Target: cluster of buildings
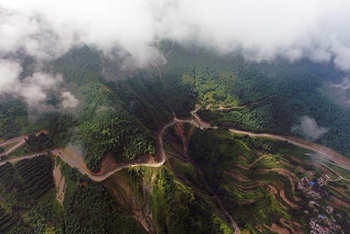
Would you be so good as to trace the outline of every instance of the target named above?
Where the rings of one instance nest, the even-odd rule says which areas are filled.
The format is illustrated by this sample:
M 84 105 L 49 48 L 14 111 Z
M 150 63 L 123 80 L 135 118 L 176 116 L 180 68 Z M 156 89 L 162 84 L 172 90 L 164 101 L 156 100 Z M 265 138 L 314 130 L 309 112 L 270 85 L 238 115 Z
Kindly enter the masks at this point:
M 310 234 L 326 234 L 337 233 L 338 230 L 340 230 L 339 224 L 338 226 L 337 223 L 331 220 L 327 219 L 327 217 L 322 215 L 319 215 L 318 218 L 312 218 L 309 224 L 310 224 L 311 229 Z M 322 220 L 322 224 L 319 223 L 320 218 Z
M 322 186 L 326 185 L 326 179 L 325 178 L 321 176 L 321 177 L 318 178 L 317 181 L 318 186 L 322 187 Z
M 325 227 L 317 223 L 317 222 L 316 218 L 312 218 L 311 222 L 310 220 L 310 225 L 312 229 L 310 232 L 310 234 L 327 234 L 332 233 L 331 229 L 329 227 Z
M 303 192 L 306 196 L 311 197 L 315 200 L 309 200 L 309 206 L 313 208 L 312 213 L 316 214 L 309 223 L 311 229 L 310 234 L 325 234 L 338 233 L 341 229 L 332 216 L 334 212 L 334 207 L 328 204 L 326 208 L 314 201 L 324 195 L 328 195 L 326 191 L 322 191 L 321 187 L 326 185 L 327 179 L 322 176 L 314 180 L 311 180 L 306 176 L 297 182 L 297 188 Z M 315 175 L 315 171 L 308 171 L 309 174 L 313 176 Z M 309 214 L 309 211 L 305 211 L 305 213 Z M 337 215 L 338 217 L 342 217 L 338 214 Z M 321 209 L 324 213 L 320 212 Z
M 316 199 L 321 198 L 321 192 L 318 190 L 320 189 L 316 189 L 315 184 L 317 184 L 313 181 L 311 181 L 306 177 L 305 177 L 298 181 L 297 188 L 303 192 L 303 193 Z M 324 177 L 319 177 L 322 178 Z

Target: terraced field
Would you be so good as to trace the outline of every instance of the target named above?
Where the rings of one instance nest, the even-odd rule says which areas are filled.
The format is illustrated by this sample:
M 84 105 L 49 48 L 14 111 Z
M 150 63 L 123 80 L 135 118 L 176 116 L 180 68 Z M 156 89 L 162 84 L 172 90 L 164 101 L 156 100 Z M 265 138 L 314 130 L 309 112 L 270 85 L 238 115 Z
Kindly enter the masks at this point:
M 220 187 L 226 192 L 226 204 L 232 203 L 236 204 L 239 210 L 235 210 L 234 213 L 245 213 L 247 216 L 245 220 L 248 221 L 245 225 L 248 230 L 259 230 L 263 232 L 273 231 L 278 231 L 278 228 L 283 228 L 288 230 L 293 233 L 300 233 L 300 220 L 294 220 L 290 214 L 301 209 L 301 199 L 295 195 L 295 188 L 294 184 L 297 179 L 295 174 L 286 168 L 292 168 L 294 167 L 278 155 L 262 155 L 253 163 L 244 168 L 239 164 L 232 163 L 232 170 L 224 172 L 223 182 Z M 280 219 L 294 222 L 287 227 L 281 223 Z M 251 216 L 247 217 L 250 212 Z
M 220 225 L 224 225 L 226 231 L 234 230 L 238 232 L 249 233 L 307 233 L 311 231 L 309 221 L 321 214 L 326 215 L 331 224 L 319 221 L 319 224 L 331 226 L 333 221 L 335 232 L 349 229 L 350 199 L 350 174 L 347 169 L 331 161 L 313 154 L 309 149 L 304 149 L 287 142 L 276 139 L 269 139 L 258 136 L 252 136 L 221 129 L 202 129 L 191 121 L 175 119 L 175 121 L 163 127 L 164 135 L 160 139 L 165 141 L 163 158 L 161 163 L 155 164 L 160 166 L 164 163 L 166 154 L 167 159 L 165 167 L 172 171 L 171 178 L 179 180 L 174 184 L 181 183 L 181 187 L 190 187 L 200 199 L 202 207 L 213 207 L 220 216 Z M 26 225 L 34 221 L 30 218 L 32 214 L 31 207 L 54 187 L 52 157 L 44 155 L 28 159 L 24 159 L 12 164 L 6 163 L 0 167 L 0 224 L 4 221 L 3 231 L 8 234 L 11 229 L 25 228 L 17 225 L 17 220 L 22 219 Z M 309 185 L 310 181 L 316 182 L 319 177 L 325 178 L 324 185 L 318 184 L 314 187 Z M 300 181 L 307 181 L 305 190 L 300 189 Z M 332 216 L 327 210 L 329 205 L 335 208 Z M 23 218 L 20 212 L 29 210 Z M 15 208 L 9 209 L 12 204 L 17 204 Z M 175 209 L 169 213 L 178 213 Z M 226 224 L 231 223 L 232 229 Z M 311 191 L 318 196 L 311 195 Z M 154 164 L 144 164 L 149 166 Z
M 322 209 L 329 205 L 335 207 L 336 213 L 340 215 L 341 219 L 333 218 L 339 225 L 339 231 L 348 229 L 349 212 L 349 208 L 344 204 L 349 204 L 349 193 L 350 183 L 344 179 L 346 175 L 343 168 L 341 179 L 328 167 L 315 161 L 309 150 L 303 149 L 291 144 L 276 140 L 271 140 L 239 134 L 235 134 L 226 130 L 216 130 L 204 131 L 197 129 L 193 129 L 187 133 L 188 154 L 201 168 L 210 185 L 221 199 L 223 205 L 236 222 L 243 233 L 268 233 L 272 232 L 281 233 L 307 233 L 311 231 L 309 221 L 320 214 L 328 216 L 326 209 Z M 327 186 L 316 185 L 315 187 L 309 186 L 307 192 L 312 191 L 321 195 L 316 198 L 299 190 L 296 185 L 305 177 L 316 182 L 319 177 L 327 178 L 326 175 L 334 178 L 330 178 Z M 317 209 L 308 203 L 315 200 L 322 207 Z M 316 171 L 313 176 L 307 171 Z M 326 227 L 327 224 L 318 221 Z M 330 214 L 328 219 L 333 220 Z

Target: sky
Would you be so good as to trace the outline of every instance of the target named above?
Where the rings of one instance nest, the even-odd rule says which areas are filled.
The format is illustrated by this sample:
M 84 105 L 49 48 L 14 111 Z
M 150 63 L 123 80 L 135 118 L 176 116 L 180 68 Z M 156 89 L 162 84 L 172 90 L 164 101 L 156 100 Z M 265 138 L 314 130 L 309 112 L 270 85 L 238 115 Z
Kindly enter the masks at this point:
M 345 72 L 350 72 L 350 1 L 338 0 L 284 0 L 176 0 L 130 0 L 126 1 L 114 0 L 85 1 L 77 0 L 46 1 L 42 0 L 0 0 L 0 95 L 8 93 L 26 98 L 28 105 L 33 106 L 46 100 L 48 90 L 58 90 L 66 102 L 62 103 L 62 108 L 72 108 L 80 102 L 70 93 L 61 87 L 62 77 L 43 72 L 42 65 L 62 55 L 75 46 L 88 45 L 102 51 L 107 58 L 114 59 L 116 48 L 119 56 L 125 56 L 128 62 L 139 69 L 164 59 L 155 43 L 164 40 L 171 40 L 181 43 L 193 43 L 214 49 L 223 54 L 238 50 L 246 60 L 261 61 L 272 61 L 278 57 L 283 57 L 293 62 L 306 57 L 316 62 L 329 62 Z M 21 64 L 24 55 L 29 55 L 36 60 L 35 73 L 19 81 L 22 69 Z

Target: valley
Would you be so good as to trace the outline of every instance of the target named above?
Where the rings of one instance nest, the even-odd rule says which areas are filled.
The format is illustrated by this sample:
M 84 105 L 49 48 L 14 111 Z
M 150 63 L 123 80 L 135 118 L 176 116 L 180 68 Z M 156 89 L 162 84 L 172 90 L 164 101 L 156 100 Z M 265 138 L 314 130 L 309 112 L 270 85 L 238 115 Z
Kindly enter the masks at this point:
M 330 233 L 342 233 L 349 228 L 350 212 L 348 141 L 346 142 L 348 129 L 348 111 L 325 99 L 320 90 L 324 79 L 307 70 L 294 69 L 293 65 L 283 72 L 268 64 L 256 66 L 232 57 L 224 61 L 207 51 L 193 52 L 165 43 L 160 46 L 170 63 L 147 70 L 125 73 L 101 62 L 99 53 L 87 47 L 73 50 L 52 63 L 50 69 L 63 75 L 66 88 L 82 102 L 76 109 L 63 111 L 58 104 L 50 106 L 51 111 L 34 113 L 18 100 L 0 101 L 0 126 L 6 126 L 0 134 L 2 150 L 0 164 L 0 205 L 4 211 L 3 220 L 14 220 L 4 229 L 6 234 L 29 233 L 252 233 L 309 233 L 314 230 L 331 230 Z M 302 127 L 304 118 L 315 122 L 316 130 L 321 129 L 323 133 L 318 139 L 312 139 Z M 40 165 L 46 173 L 32 175 L 34 164 Z M 115 74 L 115 79 L 105 79 L 104 73 Z M 52 93 L 52 100 L 60 100 L 56 93 Z M 30 190 L 31 186 L 37 189 L 37 194 Z
M 0 0 L 0 234 L 350 234 L 350 29 L 350 1 L 202 1 L 196 0 L 86 1 Z
M 288 156 L 268 154 L 261 152 L 256 153 L 258 157 L 253 161 L 251 157 L 239 156 L 228 170 L 224 170 L 222 175 L 225 182 L 226 183 L 235 181 L 235 186 L 234 193 L 243 206 L 256 202 L 256 192 L 263 188 L 278 203 L 274 204 L 285 210 L 302 210 L 306 208 L 301 202 L 300 194 L 296 196 L 290 194 L 298 194 L 295 184 L 300 183 L 299 181 L 301 176 L 308 177 L 307 169 L 298 162 L 306 162 L 309 167 L 317 168 L 328 175 L 334 174 L 334 179 L 327 178 L 326 181 L 336 182 L 340 180 L 350 181 L 350 171 L 347 169 L 349 161 L 340 155 L 330 149 L 313 144 L 304 140 L 302 144 L 296 137 L 292 138 L 269 134 L 257 134 L 250 132 L 232 129 L 228 129 L 233 135 L 256 138 L 265 138 L 280 141 L 289 147 L 300 147 L 311 153 L 304 153 L 304 156 L 293 156 L 293 154 Z M 240 229 L 231 216 L 226 210 L 221 200 L 223 198 L 225 203 L 229 208 L 227 197 L 221 194 L 220 198 L 212 188 L 218 185 L 211 185 L 205 178 L 206 176 L 201 170 L 199 165 L 188 154 L 188 134 L 183 129 L 179 133 L 183 143 L 182 153 L 174 153 L 169 156 L 165 152 L 163 144 L 164 132 L 169 136 L 169 129 L 175 128 L 184 129 L 187 123 L 192 132 L 197 130 L 192 129 L 194 127 L 203 131 L 223 131 L 216 127 L 212 127 L 209 123 L 203 122 L 196 113 L 199 108 L 198 106 L 194 111 L 191 111 L 192 119 L 182 119 L 176 118 L 160 130 L 157 139 L 157 146 L 158 154 L 155 161 L 149 162 L 145 161 L 141 158 L 134 160 L 134 162 L 125 163 L 113 168 L 101 175 L 88 170 L 86 166 L 76 161 L 60 149 L 47 150 L 37 154 L 19 156 L 9 159 L 2 158 L 0 166 L 9 163 L 13 164 L 20 161 L 38 157 L 38 155 L 47 155 L 47 157 L 58 157 L 69 166 L 76 169 L 83 175 L 96 182 L 103 181 L 110 177 L 117 177 L 119 170 L 144 167 L 155 168 L 163 166 L 167 160 L 178 160 L 180 157 L 182 161 L 189 162 L 196 169 L 198 174 L 204 182 L 204 187 L 208 188 L 217 200 L 218 207 L 228 218 L 232 224 L 233 229 L 236 233 L 240 233 Z M 272 226 L 267 225 L 265 220 L 260 220 L 257 216 L 253 216 L 257 222 L 254 227 L 244 226 L 247 230 L 253 229 L 264 232 L 267 230 L 279 232 L 284 232 L 301 233 L 307 224 L 291 220 L 289 216 L 282 218 L 276 223 L 272 223 Z M 8 154 L 25 143 L 24 137 L 18 137 L 1 143 L 2 146 L 13 144 L 3 155 Z M 328 166 L 326 165 L 332 165 L 345 170 L 346 175 L 349 179 L 345 178 Z M 260 179 L 255 179 L 251 178 L 251 173 L 252 169 L 260 175 Z M 285 184 L 281 186 L 281 184 L 273 179 L 269 173 L 278 173 L 274 175 Z M 62 204 L 64 195 L 62 192 L 62 188 L 58 187 L 57 193 L 59 194 Z M 189 180 L 184 173 L 183 182 Z M 54 170 L 60 170 L 61 167 L 55 166 Z M 167 142 L 174 146 L 174 140 Z M 341 202 L 332 205 L 338 207 Z M 176 175 L 182 177 L 181 173 L 177 172 Z M 316 157 L 314 162 L 310 161 L 314 157 Z M 62 174 L 60 178 L 66 178 Z M 230 190 L 234 188 L 229 186 Z M 298 171 L 297 175 L 294 170 Z M 237 197 L 239 193 L 241 197 Z M 302 154 L 301 151 L 297 154 Z M 217 191 L 223 191 L 215 189 Z

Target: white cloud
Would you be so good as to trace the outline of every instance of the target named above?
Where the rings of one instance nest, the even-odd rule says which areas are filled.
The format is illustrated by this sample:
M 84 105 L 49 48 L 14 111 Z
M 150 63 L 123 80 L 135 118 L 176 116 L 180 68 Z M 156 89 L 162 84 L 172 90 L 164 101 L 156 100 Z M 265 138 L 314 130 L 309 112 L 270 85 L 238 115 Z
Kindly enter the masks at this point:
M 190 42 L 213 48 L 222 53 L 233 51 L 241 51 L 245 59 L 258 61 L 269 60 L 282 56 L 292 61 L 304 58 L 309 58 L 317 62 L 333 62 L 337 67 L 350 72 L 350 11 L 350 1 L 342 0 L 309 0 L 305 1 L 297 0 L 291 1 L 269 0 L 264 1 L 254 0 L 191 0 L 140 0 L 118 1 L 103 0 L 97 1 L 69 0 L 55 1 L 33 0 L 2 0 L 0 4 L 0 58 L 2 62 L 1 69 L 15 65 L 12 75 L 6 75 L 6 82 L 2 74 L 0 82 L 9 87 L 21 69 L 18 65 L 18 54 L 30 55 L 39 63 L 56 58 L 77 45 L 87 44 L 103 51 L 108 58 L 124 57 L 123 69 L 127 69 L 131 66 L 144 67 L 152 64 L 165 62 L 156 45 L 157 41 L 168 39 L 182 43 Z M 5 86 L 0 86 L 0 92 L 4 92 Z
M 0 59 L 0 94 L 3 92 L 9 92 L 13 91 L 14 85 L 15 87 L 18 80 L 17 78 L 22 71 L 22 68 L 19 63 L 16 62 L 3 59 Z
M 301 116 L 301 121 L 300 125 L 296 125 L 292 127 L 292 132 L 294 132 L 305 135 L 307 137 L 313 139 L 311 140 L 316 140 L 329 131 L 329 129 L 324 127 L 319 127 L 317 124 L 316 120 L 308 116 L 303 116 L 302 118 Z
M 59 84 L 63 81 L 62 75 L 51 76 L 53 75 L 41 72 L 36 72 L 32 74 L 32 75 L 21 80 L 18 78 L 20 73 L 23 71 L 19 63 L 9 60 L 0 59 L 0 95 L 8 94 L 12 94 L 23 98 L 27 102 L 29 106 L 36 106 L 41 102 L 45 101 L 46 97 L 46 91 L 53 89 L 57 89 Z
M 338 105 L 348 108 L 350 107 L 350 99 L 348 95 L 349 95 L 350 83 L 350 78 L 348 77 L 343 77 L 341 82 L 337 83 L 328 82 L 325 84 L 327 84 L 322 91 L 324 95 L 325 95 L 332 100 Z
M 27 102 L 29 106 L 36 106 L 41 102 L 45 101 L 47 96 L 46 91 L 53 89 L 57 89 L 59 84 L 63 81 L 62 75 L 53 76 L 49 74 L 40 72 L 36 72 L 31 76 L 26 78 L 22 81 L 16 81 L 17 92 L 16 93 L 20 96 L 24 97 L 25 101 Z
M 342 90 L 346 90 L 350 89 L 350 82 L 349 77 L 344 77 L 341 83 L 336 84 L 332 84 L 332 86 L 338 88 Z
M 182 42 L 192 40 L 218 49 L 222 52 L 239 48 L 248 52 L 250 59 L 271 59 L 279 55 L 285 55 L 293 60 L 306 56 L 313 58 L 317 61 L 330 60 L 330 55 L 335 56 L 335 64 L 344 69 L 350 68 L 347 62 L 350 56 L 349 41 L 350 1 L 337 0 L 330 2 L 325 0 L 289 1 L 269 0 L 265 1 L 249 0 L 244 1 L 234 0 L 222 0 L 218 1 L 202 0 L 187 1 L 183 0 L 148 0 L 114 1 L 102 0 L 98 2 L 90 1 L 61 1 L 57 2 L 38 0 L 27 1 L 21 0 L 3 0 L 2 4 L 1 27 L 0 51 L 12 51 L 19 47 L 25 48 L 28 53 L 37 57 L 48 58 L 62 54 L 73 45 L 84 43 L 96 46 L 107 54 L 115 47 L 122 48 L 133 56 L 133 60 L 141 66 L 158 54 L 154 45 L 155 41 L 163 39 L 170 39 Z
M 62 91 L 61 98 L 63 99 L 62 104 L 61 104 L 63 108 L 74 108 L 78 106 L 79 102 L 79 100 L 75 98 L 75 96 L 69 92 L 67 91 L 63 92 Z

